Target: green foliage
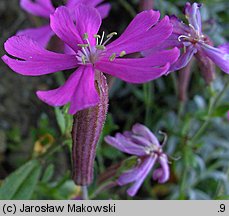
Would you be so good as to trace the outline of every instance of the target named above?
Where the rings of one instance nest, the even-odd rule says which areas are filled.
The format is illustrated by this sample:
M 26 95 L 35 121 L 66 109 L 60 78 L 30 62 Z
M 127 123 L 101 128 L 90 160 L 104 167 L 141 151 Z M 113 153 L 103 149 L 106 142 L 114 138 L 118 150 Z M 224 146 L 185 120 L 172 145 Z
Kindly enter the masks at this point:
M 36 186 L 38 182 L 41 171 L 41 166 L 40 162 L 36 160 L 32 160 L 27 163 L 19 168 L 5 179 L 3 183 L 0 188 L 0 199 L 11 200 L 30 199 Z

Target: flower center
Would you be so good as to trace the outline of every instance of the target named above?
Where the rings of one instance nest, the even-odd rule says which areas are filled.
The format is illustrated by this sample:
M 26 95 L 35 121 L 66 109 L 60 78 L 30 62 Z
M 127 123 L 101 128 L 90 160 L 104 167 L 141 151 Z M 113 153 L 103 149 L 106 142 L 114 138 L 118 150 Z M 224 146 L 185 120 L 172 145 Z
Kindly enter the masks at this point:
M 83 36 L 83 38 L 85 42 L 85 44 L 78 44 L 79 47 L 82 49 L 78 50 L 76 57 L 80 64 L 92 64 L 94 65 L 101 57 L 105 55 L 105 51 L 106 49 L 105 45 L 110 41 L 113 36 L 117 35 L 117 33 L 115 32 L 113 32 L 107 35 L 105 41 L 105 34 L 103 31 L 102 36 L 96 34 L 94 37 L 96 40 L 96 45 L 94 46 L 91 45 L 89 39 L 88 40 L 88 35 L 86 32 Z M 116 53 L 114 53 L 109 57 L 110 61 L 113 61 L 116 57 Z M 125 56 L 125 52 L 124 51 L 120 53 L 120 57 L 122 57 L 124 54 Z
M 155 154 L 159 156 L 162 152 L 162 148 L 161 147 L 154 145 L 149 146 L 151 147 L 146 147 L 145 150 L 146 154 L 151 155 Z
M 199 42 L 203 43 L 206 38 L 203 34 L 194 28 L 194 25 L 193 27 L 190 23 L 189 25 L 190 29 L 190 33 L 187 35 L 181 35 L 178 37 L 178 41 L 181 42 L 192 42 L 190 43 L 195 44 Z

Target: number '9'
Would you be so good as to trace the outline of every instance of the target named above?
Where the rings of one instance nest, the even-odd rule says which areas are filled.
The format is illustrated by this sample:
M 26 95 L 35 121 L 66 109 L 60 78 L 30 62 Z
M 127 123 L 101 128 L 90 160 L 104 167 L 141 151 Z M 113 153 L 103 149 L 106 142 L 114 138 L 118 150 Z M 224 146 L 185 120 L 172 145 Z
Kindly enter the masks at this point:
M 226 209 L 225 204 L 220 204 L 220 212 L 225 212 Z

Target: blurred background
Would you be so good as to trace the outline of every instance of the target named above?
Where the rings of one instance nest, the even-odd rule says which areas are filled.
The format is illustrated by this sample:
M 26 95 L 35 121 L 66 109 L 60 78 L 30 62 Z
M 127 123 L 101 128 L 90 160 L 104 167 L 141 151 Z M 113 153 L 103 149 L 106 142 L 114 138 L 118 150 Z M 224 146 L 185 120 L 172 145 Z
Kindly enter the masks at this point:
M 185 96 L 187 100 L 179 100 L 179 73 L 175 72 L 150 83 L 142 85 L 131 85 L 118 80 L 112 80 L 113 84 L 110 90 L 110 99 L 109 112 L 104 130 L 98 146 L 95 168 L 95 183 L 88 188 L 92 198 L 101 199 L 131 199 L 125 194 L 126 187 L 116 187 L 103 191 L 103 186 L 114 179 L 113 171 L 118 164 L 128 156 L 109 146 L 103 140 L 104 135 L 130 130 L 132 125 L 137 122 L 147 125 L 162 141 L 163 137 L 156 133 L 161 130 L 167 133 L 169 138 L 165 150 L 171 157 L 171 176 L 168 183 L 160 185 L 148 177 L 135 199 L 229 199 L 229 169 L 228 165 L 229 153 L 229 121 L 226 114 L 229 109 L 229 92 L 227 88 L 223 90 L 227 78 L 226 74 L 217 69 L 216 78 L 211 86 L 207 86 L 202 76 L 198 66 L 195 61 L 192 66 L 192 71 L 189 86 Z M 66 79 L 66 74 L 61 72 L 54 75 L 48 75 L 40 77 L 27 77 L 16 74 L 12 71 L 0 60 L 0 185 L 7 177 L 14 188 L 15 192 L 5 199 L 73 199 L 80 196 L 80 188 L 75 186 L 71 179 L 71 141 L 70 136 L 72 117 L 67 115 L 66 108 L 53 108 L 41 102 L 35 95 L 37 89 L 51 89 L 60 85 Z M 4 42 L 19 30 L 31 27 L 39 26 L 46 21 L 31 15 L 22 10 L 19 5 L 19 0 L 0 0 L 0 56 L 5 54 L 3 46 Z M 211 38 L 215 45 L 225 43 L 229 37 L 229 4 L 227 0 L 212 0 L 210 1 L 202 1 L 203 32 Z M 107 32 L 117 31 L 119 35 L 132 19 L 141 9 L 139 0 L 110 0 L 112 7 L 110 14 L 104 21 L 102 27 Z M 160 10 L 161 16 L 174 14 L 185 21 L 182 11 L 186 1 L 180 0 L 154 0 L 153 9 Z M 206 116 L 208 119 L 206 128 L 191 147 L 186 144 L 187 138 L 195 134 L 197 129 L 206 121 Z M 208 108 L 209 100 L 223 92 L 212 114 L 208 116 Z M 63 1 L 53 0 L 53 4 L 57 7 L 65 2 Z M 54 37 L 49 45 L 50 49 L 56 46 Z M 37 164 L 32 161 L 38 157 L 42 163 Z M 7 194 L 9 188 L 4 188 L 1 193 Z

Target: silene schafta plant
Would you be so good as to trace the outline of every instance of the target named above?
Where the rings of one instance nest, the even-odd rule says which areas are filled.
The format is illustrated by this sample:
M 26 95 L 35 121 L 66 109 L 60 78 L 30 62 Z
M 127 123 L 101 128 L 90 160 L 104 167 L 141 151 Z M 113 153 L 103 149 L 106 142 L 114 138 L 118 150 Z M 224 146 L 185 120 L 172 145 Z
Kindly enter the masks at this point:
M 158 181 L 160 183 L 164 183 L 168 181 L 170 172 L 169 173 L 168 159 L 167 155 L 163 152 L 162 148 L 166 142 L 166 136 L 163 143 L 161 146 L 155 135 L 145 126 L 141 124 L 136 124 L 132 127 L 132 131 L 126 131 L 122 134 L 118 133 L 114 137 L 110 136 L 105 136 L 105 141 L 112 146 L 125 153 L 136 156 L 138 158 L 136 166 L 127 171 L 125 171 L 120 175 L 118 179 L 118 183 L 120 186 L 128 184 L 133 182 L 133 185 L 127 190 L 128 196 L 135 196 L 145 179 L 149 174 L 153 168 L 156 162 L 159 162 L 161 168 L 157 168 L 153 173 L 153 179 Z
M 48 91 L 38 91 L 37 96 L 46 103 L 52 106 L 61 106 L 70 103 L 69 113 L 74 115 L 74 122 L 72 131 L 73 145 L 72 151 L 73 165 L 73 173 L 74 181 L 79 185 L 89 185 L 93 179 L 93 169 L 96 147 L 106 116 L 108 104 L 108 91 L 105 77 L 103 73 L 111 75 L 131 83 L 144 83 L 158 78 L 167 73 L 168 69 L 179 57 L 179 48 L 159 50 L 146 57 L 130 58 L 129 54 L 140 52 L 149 49 L 153 49 L 161 44 L 171 35 L 173 28 L 167 15 L 159 22 L 160 12 L 151 10 L 142 12 L 136 16 L 119 38 L 109 44 L 108 43 L 117 33 L 110 33 L 105 37 L 104 31 L 100 36 L 98 33 L 101 23 L 101 16 L 95 8 L 78 3 L 73 12 L 66 7 L 62 6 L 56 9 L 54 13 L 50 15 L 50 26 L 53 32 L 66 44 L 75 52 L 68 54 L 62 54 L 49 51 L 45 49 L 37 42 L 25 35 L 15 36 L 7 40 L 5 44 L 5 49 L 13 58 L 6 55 L 2 57 L 3 61 L 13 70 L 17 73 L 28 76 L 39 76 L 52 73 L 59 71 L 77 68 L 69 77 L 65 84 L 56 89 Z
M 48 23 L 49 21 L 50 15 L 54 13 L 55 9 L 51 1 L 52 0 L 21 0 L 20 3 L 21 8 L 22 8 L 27 12 L 31 14 L 48 20 Z M 21 30 L 16 34 L 19 35 L 26 35 L 30 37 L 31 39 L 35 40 L 41 45 L 45 47 L 48 43 L 51 37 L 55 35 L 55 34 L 50 27 L 49 23 L 47 24 L 45 25 L 40 27 Z M 107 17 L 110 10 L 110 4 L 108 3 L 103 3 L 104 0 L 67 0 L 66 5 L 65 5 L 71 12 L 74 19 L 74 8 L 79 4 L 84 4 L 92 7 L 96 7 L 102 18 L 103 18 Z

